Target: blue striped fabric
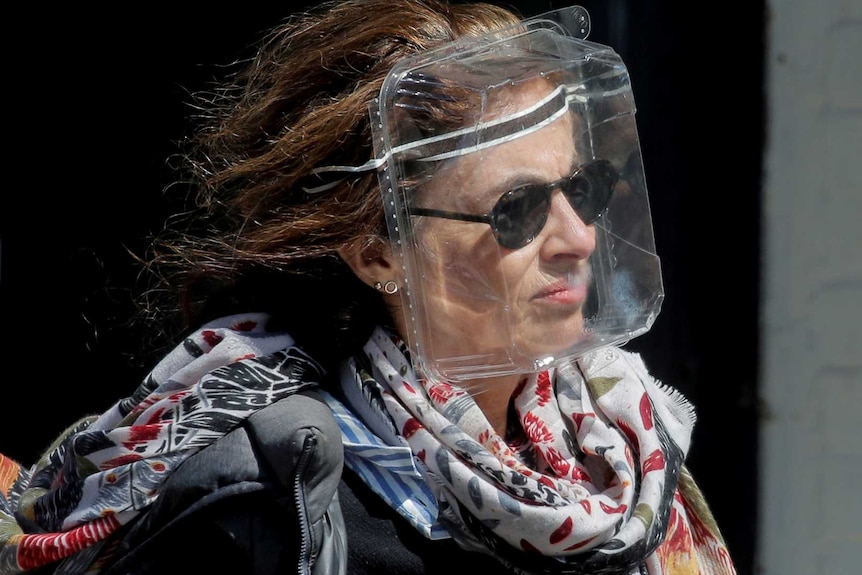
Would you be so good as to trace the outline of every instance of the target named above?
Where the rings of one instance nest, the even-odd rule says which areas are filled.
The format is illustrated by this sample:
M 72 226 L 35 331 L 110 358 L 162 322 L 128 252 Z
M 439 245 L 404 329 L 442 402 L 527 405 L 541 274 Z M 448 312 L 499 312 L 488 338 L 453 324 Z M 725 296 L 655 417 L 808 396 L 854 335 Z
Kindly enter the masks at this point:
M 327 392 L 320 391 L 334 415 L 342 433 L 346 465 L 360 476 L 362 480 L 390 506 L 426 537 L 433 540 L 450 538 L 447 529 L 437 520 L 438 508 L 436 499 L 426 484 L 408 445 L 398 446 L 388 445 L 370 431 L 344 404 Z

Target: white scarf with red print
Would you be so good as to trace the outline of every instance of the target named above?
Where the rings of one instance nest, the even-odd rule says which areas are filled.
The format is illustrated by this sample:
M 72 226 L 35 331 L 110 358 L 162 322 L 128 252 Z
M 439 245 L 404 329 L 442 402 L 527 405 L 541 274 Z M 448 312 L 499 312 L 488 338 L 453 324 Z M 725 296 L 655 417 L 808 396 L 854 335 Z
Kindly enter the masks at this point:
M 407 441 L 439 503 L 440 518 L 463 546 L 494 554 L 517 572 L 729 575 L 735 573 L 729 554 L 702 496 L 683 464 L 695 418 L 691 405 L 682 395 L 652 379 L 638 355 L 611 346 L 591 353 L 573 364 L 528 376 L 513 394 L 513 403 L 521 428 L 520 439 L 508 443 L 493 429 L 469 393 L 457 385 L 428 381 L 414 373 L 405 344 L 385 331 L 378 328 L 363 349 L 395 430 Z

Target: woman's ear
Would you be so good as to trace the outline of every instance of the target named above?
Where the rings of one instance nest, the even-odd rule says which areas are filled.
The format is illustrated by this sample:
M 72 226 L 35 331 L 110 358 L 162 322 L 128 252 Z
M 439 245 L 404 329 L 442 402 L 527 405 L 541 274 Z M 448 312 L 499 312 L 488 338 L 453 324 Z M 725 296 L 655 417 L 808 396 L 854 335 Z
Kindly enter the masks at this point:
M 362 282 L 372 287 L 385 284 L 392 281 L 401 284 L 400 275 L 396 276 L 396 267 L 390 246 L 381 240 L 374 240 L 370 242 L 357 240 L 341 247 L 337 251 L 340 256 Z

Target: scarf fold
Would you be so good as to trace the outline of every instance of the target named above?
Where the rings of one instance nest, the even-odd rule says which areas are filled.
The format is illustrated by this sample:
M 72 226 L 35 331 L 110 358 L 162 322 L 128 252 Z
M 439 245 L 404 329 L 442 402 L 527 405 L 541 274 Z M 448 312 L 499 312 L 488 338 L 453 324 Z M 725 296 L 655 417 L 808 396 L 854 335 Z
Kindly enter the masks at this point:
M 149 507 L 159 495 L 161 485 L 181 462 L 230 432 L 256 411 L 321 381 L 323 370 L 297 347 L 288 335 L 265 332 L 266 314 L 247 314 L 225 317 L 203 326 L 162 359 L 134 392 L 98 417 L 85 418 L 68 428 L 35 466 L 25 467 L 0 454 L 0 572 L 12 575 L 58 562 L 55 573 L 98 572 L 99 566 L 109 559 L 109 537 Z
M 683 464 L 695 419 L 693 408 L 681 394 L 651 378 L 638 355 L 613 347 L 597 350 L 575 363 L 526 377 L 512 396 L 521 434 L 508 442 L 493 429 L 469 392 L 455 384 L 429 381 L 414 372 L 405 343 L 379 327 L 343 377 L 344 396 L 377 435 L 408 444 L 437 502 L 438 519 L 463 546 L 495 555 L 517 573 L 603 573 L 665 575 L 733 575 L 735 571 L 723 540 L 700 493 Z

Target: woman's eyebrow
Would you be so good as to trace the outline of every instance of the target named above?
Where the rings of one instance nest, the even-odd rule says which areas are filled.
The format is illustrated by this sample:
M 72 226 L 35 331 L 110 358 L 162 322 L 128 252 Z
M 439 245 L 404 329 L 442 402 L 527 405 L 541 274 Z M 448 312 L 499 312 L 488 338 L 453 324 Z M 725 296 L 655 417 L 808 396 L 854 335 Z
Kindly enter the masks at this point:
M 548 177 L 547 174 L 530 171 L 519 171 L 508 176 L 490 188 L 491 192 L 498 191 L 498 196 L 508 191 L 524 185 L 537 184 L 549 184 L 566 178 L 570 176 L 582 165 L 578 158 L 573 158 L 569 167 L 562 178 L 552 177 Z
M 519 187 L 526 185 L 544 183 L 544 179 L 536 174 L 514 173 L 489 185 L 478 195 L 492 199 L 495 201 L 502 195 Z

